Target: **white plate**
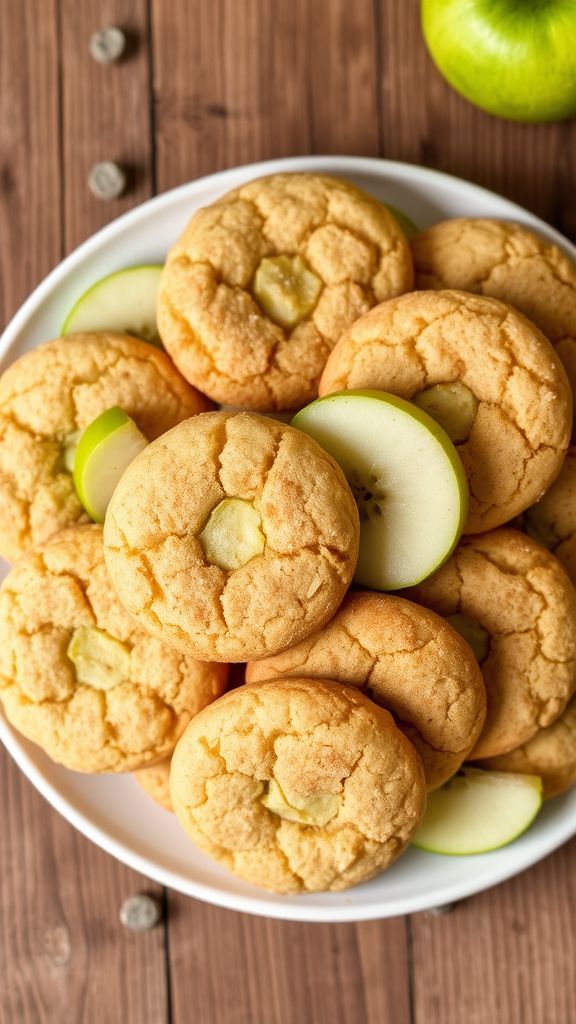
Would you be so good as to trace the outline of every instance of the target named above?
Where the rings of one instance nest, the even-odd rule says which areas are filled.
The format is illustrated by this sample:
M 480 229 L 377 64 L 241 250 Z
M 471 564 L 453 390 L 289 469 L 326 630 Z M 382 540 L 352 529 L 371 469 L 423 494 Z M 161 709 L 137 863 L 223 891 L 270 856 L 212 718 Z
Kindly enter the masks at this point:
M 228 908 L 273 917 L 314 922 L 363 920 L 410 913 L 459 899 L 489 887 L 533 865 L 576 833 L 576 790 L 547 803 L 530 831 L 506 848 L 476 857 L 445 857 L 410 849 L 391 869 L 379 877 L 344 893 L 280 897 L 241 882 L 196 849 L 187 839 L 173 816 L 154 804 L 129 776 L 83 776 L 51 763 L 39 748 L 16 735 L 0 716 L 0 738 L 34 786 L 72 824 L 94 842 L 132 868 L 175 890 Z M 1 368 L 38 343 L 57 335 L 66 313 L 85 288 L 107 273 L 132 264 L 159 263 L 193 211 L 248 179 L 281 171 L 314 171 L 338 174 L 407 212 L 420 228 L 450 216 L 488 216 L 514 220 L 532 227 L 576 258 L 576 250 L 559 234 L 522 208 L 470 183 L 423 168 L 378 160 L 341 157 L 302 157 L 252 165 L 209 176 L 148 201 L 97 233 L 68 257 L 41 284 L 13 318 L 0 343 Z

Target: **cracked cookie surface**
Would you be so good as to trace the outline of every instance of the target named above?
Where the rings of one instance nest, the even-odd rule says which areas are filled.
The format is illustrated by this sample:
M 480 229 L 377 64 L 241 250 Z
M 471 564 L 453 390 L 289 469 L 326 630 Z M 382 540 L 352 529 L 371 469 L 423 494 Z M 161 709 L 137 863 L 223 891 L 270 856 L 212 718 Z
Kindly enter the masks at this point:
M 280 174 L 250 182 L 195 213 L 182 235 L 170 251 L 160 283 L 158 302 L 158 327 L 166 348 L 185 377 L 220 403 L 263 410 L 299 408 L 317 396 L 318 381 L 327 356 L 342 332 L 359 316 L 379 302 L 411 289 L 413 280 L 410 246 L 391 213 L 380 203 L 348 183 L 332 177 L 313 174 Z M 272 315 L 278 302 L 296 316 L 285 320 Z
M 549 341 L 522 315 L 495 299 L 454 291 L 414 292 L 378 306 L 356 322 L 341 338 L 328 360 L 320 382 L 320 395 L 345 389 L 372 388 L 387 391 L 409 400 L 437 385 L 462 383 L 478 402 L 466 440 L 456 445 L 467 475 L 470 492 L 470 504 L 465 533 L 479 533 L 503 524 L 535 502 L 558 475 L 570 437 L 572 418 L 572 396 L 566 375 Z
M 12 561 L 59 530 L 88 518 L 75 493 L 71 472 L 67 471 L 64 462 L 67 440 L 107 409 L 117 404 L 131 416 L 148 439 L 152 440 L 183 419 L 211 407 L 206 398 L 185 382 L 165 354 L 138 339 L 108 332 L 72 335 L 48 342 L 25 354 L 7 369 L 0 379 L 0 516 L 3 528 L 0 534 L 0 554 Z
M 0 699 L 11 724 L 55 760 L 73 770 L 85 772 L 128 772 L 154 762 L 170 753 L 191 717 L 225 690 L 228 666 L 201 663 L 183 655 L 141 631 L 116 598 L 104 564 L 102 527 L 94 525 L 69 527 L 24 557 L 10 572 L 0 588 Z
M 173 811 L 173 807 L 170 792 L 169 777 L 170 779 L 171 755 L 158 763 L 138 770 L 133 773 L 136 781 L 152 799 L 166 810 Z
M 482 762 L 482 767 L 499 771 L 507 771 L 538 775 L 542 779 L 544 799 L 558 795 L 576 784 L 576 697 L 572 699 L 561 716 L 548 727 L 541 730 L 524 745 L 504 755 Z
M 248 664 L 246 674 L 247 683 L 273 678 L 302 676 L 312 679 L 330 679 L 358 687 L 369 697 L 392 714 L 398 726 L 412 742 L 422 759 L 428 790 L 438 787 L 455 773 L 474 747 L 484 723 L 486 711 L 486 694 L 481 671 L 469 646 L 439 615 L 402 598 L 369 592 L 348 594 L 336 615 L 323 630 L 274 657 Z
M 338 891 L 364 881 L 388 867 L 405 848 L 422 815 L 425 802 L 425 785 L 420 759 L 411 744 L 396 727 L 391 716 L 353 688 L 324 680 L 284 679 L 242 686 L 226 695 L 191 722 L 172 756 L 171 791 L 176 814 L 185 830 L 201 848 L 245 880 L 280 893 Z
M 241 661 L 262 657 L 295 643 L 327 622 L 341 602 L 354 573 L 359 543 L 358 509 L 341 469 L 310 437 L 284 424 L 252 413 L 207 413 L 182 423 L 149 446 L 128 467 L 116 489 L 108 509 L 104 530 L 107 566 L 124 607 L 151 633 L 184 651 L 206 660 Z M 260 526 L 251 528 L 259 542 L 253 556 L 236 568 L 224 568 L 207 557 L 206 529 L 224 507 L 228 511 L 236 505 L 247 507 Z M 231 528 L 223 540 L 237 537 Z M 239 525 L 246 525 L 244 515 L 238 518 Z
M 523 518 L 523 525 L 527 533 L 553 553 L 565 568 L 573 583 L 576 583 L 576 446 L 570 446 L 559 476 L 552 486 L 538 503 L 526 511 Z
M 486 632 L 486 648 L 481 663 L 487 694 L 487 714 L 485 726 L 470 758 L 475 759 L 492 757 L 507 753 L 528 741 L 541 729 L 551 724 L 563 711 L 576 688 L 576 592 L 560 563 L 546 550 L 530 538 L 514 530 L 502 529 L 462 540 L 447 563 L 430 579 L 406 592 L 410 597 L 444 616 L 467 615 Z
M 457 218 L 439 223 L 416 236 L 411 242 L 415 265 L 416 289 L 459 289 L 493 297 L 512 305 L 531 320 L 553 344 L 566 370 L 573 392 L 576 392 L 576 264 L 557 246 L 546 241 L 525 227 L 511 222 L 488 219 Z

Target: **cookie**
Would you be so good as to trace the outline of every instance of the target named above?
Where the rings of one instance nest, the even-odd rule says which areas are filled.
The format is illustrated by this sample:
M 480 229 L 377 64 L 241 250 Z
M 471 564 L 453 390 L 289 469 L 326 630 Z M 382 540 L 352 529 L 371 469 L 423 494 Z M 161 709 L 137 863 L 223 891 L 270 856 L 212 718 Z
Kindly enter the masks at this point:
M 147 438 L 152 440 L 183 419 L 211 407 L 207 400 L 183 380 L 164 353 L 141 341 L 125 335 L 104 332 L 72 335 L 49 342 L 25 354 L 6 370 L 0 379 L 0 554 L 12 561 L 62 528 L 88 519 L 76 495 L 71 474 L 65 465 L 81 430 L 106 409 L 118 404 L 133 418 Z
M 487 714 L 485 726 L 470 758 L 481 759 L 498 756 L 525 744 L 541 729 L 551 724 L 562 712 L 576 688 L 576 591 L 558 561 L 535 541 L 514 530 L 503 529 L 462 540 L 450 560 L 430 579 L 406 592 L 411 598 L 442 615 L 469 640 L 479 660 L 487 690 Z
M 10 572 L 0 588 L 0 698 L 9 722 L 57 762 L 80 772 L 128 772 L 153 763 L 170 754 L 191 717 L 225 690 L 228 666 L 203 664 L 179 653 L 141 631 L 116 599 L 104 564 L 102 528 L 93 524 L 69 528 L 27 554 Z
M 274 657 L 248 664 L 246 677 L 248 683 L 271 678 L 298 676 L 317 679 L 327 678 L 358 687 L 370 698 L 392 713 L 398 726 L 412 742 L 421 757 L 428 789 L 434 789 L 453 776 L 475 745 L 484 724 L 486 709 L 485 687 L 476 659 L 468 644 L 438 615 L 402 598 L 375 593 L 348 594 L 336 615 L 323 630 Z
M 560 794 L 576 784 L 576 698 L 573 698 L 559 718 L 549 726 L 536 733 L 534 737 L 522 746 L 504 755 L 482 762 L 482 766 L 493 770 L 515 772 L 538 775 L 542 779 L 544 799 L 547 799 Z
M 320 383 L 321 395 L 345 389 L 377 388 L 411 400 L 431 414 L 445 428 L 456 444 L 469 480 L 470 506 L 465 533 L 477 533 L 501 525 L 535 502 L 558 475 L 569 442 L 572 419 L 572 398 L 565 372 L 548 340 L 523 316 L 497 300 L 455 291 L 417 292 L 386 302 L 359 319 L 341 338 L 329 358 Z
M 570 446 L 559 477 L 538 503 L 526 511 L 523 517 L 523 527 L 531 536 L 554 554 L 565 568 L 573 583 L 576 583 L 576 447 Z
M 171 755 L 158 763 L 134 772 L 134 777 L 137 782 L 152 799 L 166 810 L 173 811 L 173 807 L 170 792 L 169 781 L 170 775 Z
M 171 791 L 174 808 L 183 828 L 201 848 L 244 880 L 280 893 L 338 891 L 361 882 L 384 870 L 398 857 L 408 843 L 422 815 L 425 802 L 425 785 L 420 759 L 411 744 L 396 727 L 391 716 L 354 689 L 335 682 L 295 678 L 257 683 L 232 691 L 193 719 L 177 746 L 172 762 Z
M 516 308 L 535 324 L 552 343 L 565 367 L 573 392 L 576 392 L 576 264 L 557 246 L 546 241 L 525 227 L 511 222 L 488 219 L 459 218 L 438 223 L 412 239 L 417 289 L 440 289 L 453 288 L 497 298 Z
M 298 408 L 316 397 L 318 381 L 328 354 L 342 332 L 372 305 L 411 289 L 413 280 L 410 246 L 395 219 L 385 206 L 348 183 L 322 174 L 279 174 L 252 181 L 229 193 L 210 206 L 196 212 L 169 254 L 161 278 L 158 300 L 158 327 L 165 346 L 184 376 L 218 402 L 257 410 Z
M 310 437 L 282 423 L 250 413 L 207 413 L 182 423 L 145 449 L 127 468 L 110 501 L 105 526 L 106 561 L 116 590 L 126 609 L 153 635 L 194 656 L 208 660 L 245 661 L 267 656 L 295 643 L 327 622 L 340 604 L 354 573 L 359 544 L 359 518 L 355 501 L 341 469 Z

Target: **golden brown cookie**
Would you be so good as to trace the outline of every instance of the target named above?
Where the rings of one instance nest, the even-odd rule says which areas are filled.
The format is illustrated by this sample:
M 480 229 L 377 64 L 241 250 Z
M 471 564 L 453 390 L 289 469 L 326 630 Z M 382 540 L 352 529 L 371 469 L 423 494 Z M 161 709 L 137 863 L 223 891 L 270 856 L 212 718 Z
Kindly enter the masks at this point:
M 570 446 L 559 476 L 540 501 L 525 512 L 523 519 L 523 526 L 530 536 L 542 544 L 555 555 L 565 568 L 573 583 L 576 583 L 576 447 Z
M 535 541 L 514 530 L 503 529 L 462 540 L 450 560 L 430 579 L 406 592 L 415 600 L 443 615 L 469 640 L 479 660 L 487 691 L 487 715 L 485 727 L 470 757 L 475 760 L 499 756 L 529 741 L 539 730 L 551 724 L 562 712 L 576 688 L 576 592 L 558 561 Z
M 486 713 L 486 697 L 483 679 L 474 654 L 458 633 L 436 614 L 402 598 L 376 593 L 349 593 L 332 621 L 319 632 L 280 654 L 248 665 L 246 677 L 248 683 L 274 678 L 297 676 L 318 679 L 330 679 L 359 687 L 367 696 L 392 713 L 398 726 L 412 742 L 422 759 L 428 789 L 434 789 L 453 776 L 475 745 L 484 724 Z
M 11 570 L 0 588 L 0 699 L 11 724 L 45 751 L 54 760 L 74 770 L 85 772 L 129 772 L 168 756 L 191 717 L 225 690 L 228 666 L 204 664 L 184 656 L 140 630 L 116 599 L 104 564 L 102 528 L 93 524 L 66 529 L 29 553 Z
M 35 544 L 41 543 L 58 530 L 88 519 L 75 493 L 71 473 L 66 467 L 67 453 L 77 441 L 79 432 L 101 413 L 118 404 L 131 416 L 148 439 L 152 440 L 185 418 L 209 408 L 210 403 L 183 380 L 166 355 L 148 344 L 129 336 L 104 332 L 72 335 L 46 343 L 22 356 L 0 378 L 0 554 L 13 561 Z
M 353 576 L 358 552 L 359 518 L 354 498 L 340 468 L 312 439 L 285 424 L 253 414 L 218 412 L 191 418 L 153 443 L 131 463 L 113 494 L 105 524 L 106 559 L 116 590 L 126 609 L 150 632 L 183 651 L 206 660 L 245 661 L 278 652 L 322 626 L 335 613 Z
M 316 396 L 318 381 L 327 356 L 341 333 L 359 316 L 375 304 L 412 288 L 413 276 L 410 247 L 394 217 L 385 206 L 348 183 L 329 176 L 303 173 L 275 175 L 249 182 L 196 213 L 169 254 L 161 280 L 158 301 L 158 325 L 164 344 L 184 376 L 220 403 L 263 410 L 299 408 Z
M 572 398 L 566 375 L 547 339 L 519 313 L 494 299 L 454 291 L 415 292 L 383 304 L 359 319 L 338 342 L 328 361 L 319 386 L 321 395 L 345 389 L 377 388 L 414 401 L 442 424 L 456 444 L 469 480 L 470 508 L 465 533 L 477 533 L 503 524 L 538 499 L 559 473 L 569 441 L 572 421 Z
M 536 733 L 534 737 L 522 746 L 504 755 L 483 761 L 482 766 L 490 769 L 538 775 L 542 779 L 544 799 L 558 795 L 576 784 L 576 698 L 573 698 L 564 711 L 552 724 Z
M 440 289 L 453 288 L 497 298 L 516 308 L 533 322 L 552 343 L 564 365 L 573 391 L 576 391 L 576 264 L 557 246 L 546 241 L 527 228 L 512 222 L 489 219 L 458 218 L 439 223 L 416 236 L 412 241 L 417 289 Z
M 410 743 L 394 724 L 392 717 L 355 689 L 325 680 L 285 679 L 244 686 L 228 694 L 194 719 L 178 744 L 172 761 L 171 792 L 176 813 L 184 829 L 203 850 L 247 881 L 281 893 L 337 891 L 362 882 L 388 867 L 405 848 L 421 817 L 425 802 L 425 785 L 420 759 Z
M 139 784 L 152 799 L 166 810 L 173 811 L 172 798 L 171 800 L 169 781 L 170 775 L 171 755 L 156 764 L 138 770 L 134 773 L 134 777 Z

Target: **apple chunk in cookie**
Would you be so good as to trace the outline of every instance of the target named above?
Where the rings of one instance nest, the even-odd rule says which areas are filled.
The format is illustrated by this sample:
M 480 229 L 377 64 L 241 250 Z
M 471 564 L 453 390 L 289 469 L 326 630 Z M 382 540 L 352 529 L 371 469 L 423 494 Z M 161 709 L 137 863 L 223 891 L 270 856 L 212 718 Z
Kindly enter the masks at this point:
M 378 391 L 348 391 L 327 396 L 304 408 L 292 420 L 293 425 L 315 439 L 341 466 L 356 498 L 360 515 L 360 549 L 355 579 L 360 585 L 379 590 L 392 590 L 413 585 L 432 573 L 451 553 L 460 535 L 467 514 L 467 485 L 460 459 L 447 434 L 424 412 L 402 399 Z
M 474 747 L 483 727 L 486 713 L 486 694 L 481 672 L 470 646 L 440 616 L 400 597 L 367 592 L 348 594 L 334 618 L 320 631 L 278 655 L 247 664 L 246 682 L 305 675 L 309 679 L 331 679 L 357 687 L 378 704 L 392 713 L 398 726 L 413 744 L 421 757 L 428 790 L 438 787 L 455 773 Z
M 329 620 L 341 602 L 354 573 L 358 553 L 359 519 L 354 498 L 339 465 L 308 436 L 282 423 L 253 414 L 217 412 L 194 417 L 149 445 L 127 468 L 113 494 L 105 522 L 106 561 L 122 604 L 145 629 L 181 650 L 207 660 L 242 661 L 266 656 L 297 642 Z
M 394 724 L 392 717 L 355 689 L 332 681 L 290 678 L 242 686 L 224 696 L 187 728 L 173 755 L 170 782 L 173 805 L 181 825 L 199 847 L 241 878 L 275 892 L 290 893 L 344 890 L 383 871 L 403 852 L 423 814 L 425 799 L 425 784 L 420 760 L 412 745 Z
M 329 357 L 320 382 L 320 395 L 349 390 L 377 388 L 412 401 L 436 418 L 457 445 L 469 484 L 470 505 L 464 533 L 478 533 L 500 526 L 534 503 L 554 480 L 560 470 L 570 438 L 572 423 L 572 397 L 566 373 L 548 339 L 520 313 L 496 299 L 449 290 L 414 292 L 383 303 L 357 320 L 341 337 Z

